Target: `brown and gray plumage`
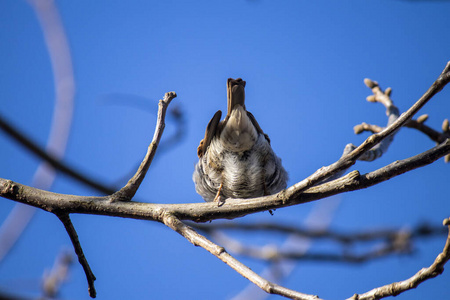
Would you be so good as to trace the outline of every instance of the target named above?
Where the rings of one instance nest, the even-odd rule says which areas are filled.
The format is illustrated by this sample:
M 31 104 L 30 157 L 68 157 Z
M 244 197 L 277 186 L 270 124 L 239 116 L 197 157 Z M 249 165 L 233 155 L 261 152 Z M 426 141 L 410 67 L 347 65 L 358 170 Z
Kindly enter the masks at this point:
M 197 192 L 207 201 L 217 201 L 220 197 L 229 198 L 250 198 L 273 194 L 285 189 L 288 176 L 281 163 L 281 159 L 276 156 L 271 147 L 269 137 L 264 133 L 254 117 L 245 107 L 245 82 L 241 78 L 235 79 L 228 78 L 227 83 L 228 112 L 224 120 L 220 122 L 222 111 L 217 111 L 206 127 L 205 137 L 201 141 L 197 151 L 199 160 L 195 167 L 193 178 Z

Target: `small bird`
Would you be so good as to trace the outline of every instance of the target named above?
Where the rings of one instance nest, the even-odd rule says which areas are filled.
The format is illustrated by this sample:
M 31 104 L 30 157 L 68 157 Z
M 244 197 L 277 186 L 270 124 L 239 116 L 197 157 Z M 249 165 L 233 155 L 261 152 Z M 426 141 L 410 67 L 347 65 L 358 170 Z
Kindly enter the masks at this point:
M 199 161 L 196 165 L 193 175 L 193 180 L 195 184 L 197 193 L 201 195 L 205 201 L 224 201 L 221 197 L 228 198 L 250 198 L 274 194 L 285 188 L 288 176 L 281 163 L 281 159 L 276 156 L 271 147 L 269 137 L 263 131 L 252 114 L 245 109 L 245 88 L 246 82 L 240 78 L 236 79 L 228 78 L 227 83 L 227 114 L 224 120 L 220 122 L 222 111 L 217 111 L 207 126 L 204 138 L 200 142 L 197 151 Z

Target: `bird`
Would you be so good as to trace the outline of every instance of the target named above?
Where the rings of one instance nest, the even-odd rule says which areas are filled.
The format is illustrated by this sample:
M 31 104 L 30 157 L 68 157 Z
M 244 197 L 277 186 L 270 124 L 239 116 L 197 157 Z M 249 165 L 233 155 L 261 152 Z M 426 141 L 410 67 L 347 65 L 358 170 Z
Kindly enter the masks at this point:
M 227 82 L 227 114 L 221 122 L 222 111 L 217 111 L 207 125 L 204 137 L 197 148 L 198 162 L 195 166 L 193 177 L 196 191 L 207 202 L 215 201 L 221 203 L 228 198 L 252 198 L 274 194 L 286 188 L 288 178 L 288 174 L 282 165 L 281 160 L 272 149 L 268 135 L 264 133 L 252 113 L 246 110 L 245 101 L 245 90 L 246 82 L 240 78 L 235 79 L 229 78 Z

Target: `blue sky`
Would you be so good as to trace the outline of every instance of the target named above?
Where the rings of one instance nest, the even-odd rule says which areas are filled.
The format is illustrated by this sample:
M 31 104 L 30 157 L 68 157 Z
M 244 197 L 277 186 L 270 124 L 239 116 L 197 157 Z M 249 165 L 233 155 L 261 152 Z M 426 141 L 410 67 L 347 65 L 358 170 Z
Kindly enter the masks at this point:
M 365 77 L 377 80 L 383 88 L 393 87 L 392 99 L 402 112 L 412 105 L 433 82 L 450 59 L 449 21 L 450 1 L 281 1 L 60 1 L 56 3 L 65 28 L 72 56 L 76 84 L 75 109 L 70 139 L 64 160 L 105 183 L 119 182 L 133 170 L 144 154 L 153 134 L 157 101 L 168 91 L 176 91 L 178 96 L 172 104 L 180 107 L 186 119 L 186 136 L 176 147 L 158 154 L 137 196 L 140 201 L 163 203 L 202 202 L 190 178 L 197 159 L 196 150 L 207 123 L 216 111 L 226 109 L 226 78 L 241 77 L 246 81 L 247 106 L 272 141 L 272 145 L 290 175 L 290 184 L 300 181 L 320 167 L 338 159 L 346 143 L 360 144 L 364 137 L 354 135 L 352 127 L 362 122 L 384 125 L 386 120 L 383 106 L 364 101 L 371 91 L 362 83 Z M 247 281 L 202 249 L 194 247 L 180 236 L 156 223 L 99 216 L 75 215 L 73 220 L 86 255 L 97 278 L 98 299 L 230 299 L 247 285 Z M 0 114 L 44 145 L 48 138 L 54 100 L 54 83 L 49 57 L 36 16 L 27 1 L 5 0 L 0 2 Z M 341 195 L 329 201 L 341 201 L 331 224 L 335 230 L 359 230 L 392 226 L 406 229 L 424 220 L 439 225 L 449 214 L 447 165 L 440 161 L 366 190 Z M 420 241 L 411 257 L 389 258 L 355 266 L 342 264 L 301 262 L 284 285 L 329 299 L 340 299 L 385 284 L 405 279 L 432 262 L 445 244 L 443 237 Z M 63 227 L 54 215 L 40 211 L 14 250 L 0 265 L 0 289 L 35 292 L 44 269 L 51 267 L 58 252 L 71 246 Z M 0 176 L 29 185 L 39 162 L 0 132 Z M 397 136 L 389 152 L 377 162 L 359 163 L 353 167 L 364 173 L 432 148 L 435 144 L 419 132 L 404 128 Z M 397 297 L 397 299 L 442 299 L 449 295 L 449 273 Z M 315 204 L 310 204 L 277 210 L 274 216 L 262 213 L 249 217 L 248 221 L 261 220 L 301 224 Z M 449 91 L 448 87 L 421 110 L 430 115 L 428 125 L 440 130 L 442 120 L 450 117 Z M 76 264 L 60 296 L 65 299 L 88 299 L 86 282 L 81 267 Z M 92 196 L 96 192 L 59 175 L 51 191 Z M 15 205 L 11 200 L 0 200 L 0 223 Z M 262 270 L 265 264 L 249 259 L 242 260 L 256 271 Z M 168 119 L 164 139 L 175 131 L 173 120 Z M 266 244 L 274 240 L 257 235 L 257 243 Z

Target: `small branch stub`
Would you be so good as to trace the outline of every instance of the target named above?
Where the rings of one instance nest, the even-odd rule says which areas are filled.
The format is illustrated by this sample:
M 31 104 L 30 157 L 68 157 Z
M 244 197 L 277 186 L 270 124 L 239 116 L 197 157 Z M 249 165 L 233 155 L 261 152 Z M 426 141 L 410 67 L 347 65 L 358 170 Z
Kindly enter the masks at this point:
M 165 117 L 168 105 L 170 104 L 173 99 L 177 96 L 175 92 L 167 92 L 164 97 L 159 103 L 158 114 L 157 121 L 153 138 L 148 148 L 146 155 L 140 165 L 136 173 L 128 182 L 124 187 L 112 195 L 110 197 L 110 202 L 121 201 L 129 201 L 133 198 L 141 184 L 149 168 L 154 157 L 165 127 Z

